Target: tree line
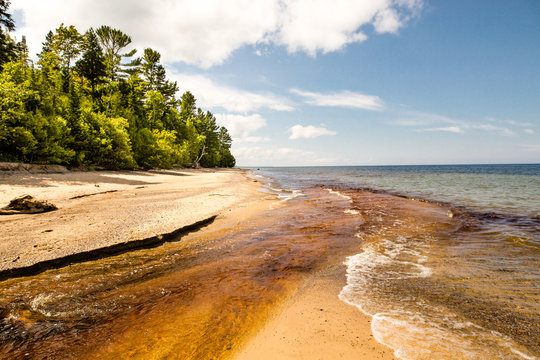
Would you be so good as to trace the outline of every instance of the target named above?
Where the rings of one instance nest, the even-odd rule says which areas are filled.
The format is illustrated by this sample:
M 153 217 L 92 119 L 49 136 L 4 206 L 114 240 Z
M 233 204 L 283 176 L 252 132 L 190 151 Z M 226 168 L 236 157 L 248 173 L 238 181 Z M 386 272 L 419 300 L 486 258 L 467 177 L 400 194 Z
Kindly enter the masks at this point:
M 136 49 L 130 49 L 131 37 L 119 30 L 106 26 L 89 29 L 82 34 L 73 26 L 60 25 L 57 29 L 48 33 L 35 63 L 30 59 L 24 36 L 20 42 L 14 41 L 9 33 L 16 27 L 8 11 L 9 1 L 0 0 L 0 161 L 15 161 L 46 164 L 61 164 L 74 167 L 129 169 L 140 168 L 169 168 L 173 166 L 232 167 L 236 162 L 230 151 L 232 140 L 226 128 L 218 126 L 212 113 L 198 108 L 193 94 L 186 92 L 177 98 L 178 84 L 167 79 L 160 53 L 148 47 L 138 56 Z

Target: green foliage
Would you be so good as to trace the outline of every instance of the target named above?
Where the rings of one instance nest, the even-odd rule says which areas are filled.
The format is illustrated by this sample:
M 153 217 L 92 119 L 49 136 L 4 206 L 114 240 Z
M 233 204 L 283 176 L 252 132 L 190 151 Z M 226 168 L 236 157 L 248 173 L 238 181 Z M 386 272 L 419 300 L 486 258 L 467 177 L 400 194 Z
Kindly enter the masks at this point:
M 122 118 L 111 118 L 107 117 L 103 114 L 98 114 L 90 112 L 84 112 L 82 116 L 82 121 L 87 131 L 89 136 L 85 139 L 86 154 L 85 158 L 91 159 L 91 163 L 108 168 L 131 168 L 135 167 L 129 135 L 127 130 L 128 126 L 127 120 Z
M 59 57 L 62 61 L 62 68 L 70 69 L 72 60 L 78 56 L 81 52 L 81 48 L 83 41 L 83 37 L 73 25 L 66 27 L 62 24 L 56 31 L 55 35 L 53 36 L 52 51 L 58 54 Z
M 103 78 L 107 75 L 107 67 L 105 61 L 105 57 L 101 48 L 99 45 L 98 39 L 92 28 L 86 32 L 85 41 L 83 45 L 84 51 L 81 59 L 76 62 L 76 70 L 83 78 L 87 79 L 91 87 L 91 94 L 94 99 L 97 97 L 96 90 L 97 85 L 103 82 Z
M 235 160 L 230 151 L 232 141 L 226 129 L 217 125 L 215 117 L 210 113 L 197 108 L 195 97 L 189 92 L 184 93 L 180 99 L 176 98 L 177 83 L 167 80 L 164 67 L 160 64 L 161 56 L 157 51 L 147 48 L 141 59 L 133 57 L 136 50 L 124 51 L 131 43 L 131 38 L 119 30 L 104 26 L 96 30 L 90 29 L 82 36 L 74 26 L 62 26 L 47 34 L 36 66 L 29 61 L 25 39 L 16 45 L 6 33 L 13 30 L 11 18 L 7 12 L 8 2 L 0 0 L 0 36 L 0 48 L 9 42 L 14 50 L 3 63 L 0 56 L 0 104 L 0 161 L 15 161 L 62 164 L 70 166 L 97 167 L 114 169 L 151 168 L 169 168 L 175 166 L 235 166 Z
M 9 32 L 15 30 L 15 25 L 10 13 L 8 12 L 8 8 L 10 4 L 8 0 L 0 0 L 0 71 L 3 65 L 4 64 L 12 60 L 16 57 L 16 45 L 12 38 L 9 36 Z

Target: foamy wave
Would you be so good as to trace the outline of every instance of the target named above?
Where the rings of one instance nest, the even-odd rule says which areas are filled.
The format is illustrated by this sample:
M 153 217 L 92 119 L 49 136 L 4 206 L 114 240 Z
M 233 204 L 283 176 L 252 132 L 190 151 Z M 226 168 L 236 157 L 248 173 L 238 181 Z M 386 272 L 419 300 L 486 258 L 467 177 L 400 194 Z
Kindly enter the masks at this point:
M 365 245 L 363 252 L 347 258 L 345 262 L 347 266 L 347 277 L 356 280 L 362 279 L 367 280 L 373 277 L 400 279 L 416 277 L 426 277 L 432 275 L 432 270 L 428 267 L 422 264 L 427 260 L 427 256 L 423 255 L 417 250 L 408 248 L 406 242 L 394 242 L 384 239 L 377 244 L 369 243 Z M 383 265 L 389 265 L 393 266 L 382 269 L 375 269 Z M 361 238 L 361 234 L 357 234 L 357 237 Z M 407 260 L 401 258 L 406 255 Z
M 285 202 L 304 195 L 300 190 L 292 190 L 284 189 L 277 187 L 273 186 L 269 183 L 265 183 L 262 188 L 258 189 L 260 191 L 269 194 L 276 195 L 278 199 L 279 199 L 283 202 Z
M 331 194 L 333 194 L 345 199 L 353 201 L 351 200 L 353 199 L 349 196 L 343 194 L 338 191 L 328 188 L 324 190 L 326 190 Z
M 447 309 L 424 304 L 423 312 L 396 310 L 384 313 L 378 313 L 373 316 L 371 326 L 373 335 L 377 341 L 393 349 L 396 357 L 406 360 L 435 359 L 466 359 L 470 360 L 483 359 L 524 359 L 531 360 L 536 358 L 519 350 L 519 345 L 508 337 L 495 331 L 490 331 L 468 321 L 463 321 L 457 314 L 449 313 Z M 429 315 L 431 314 L 439 315 L 444 313 L 447 315 L 440 317 Z
M 283 202 L 288 201 L 301 196 L 304 196 L 305 194 L 298 190 L 295 190 L 291 191 L 285 191 L 279 194 L 278 193 L 278 198 L 282 200 Z
M 372 333 L 377 341 L 393 349 L 396 357 L 405 360 L 436 359 L 524 359 L 529 360 L 537 359 L 507 336 L 484 328 L 462 318 L 445 307 L 430 305 L 419 298 L 409 297 L 395 298 L 389 296 L 385 289 L 386 282 L 395 280 L 404 281 L 414 278 L 428 277 L 432 275 L 432 270 L 423 264 L 427 261 L 427 256 L 421 243 L 415 243 L 414 239 L 403 237 L 397 237 L 393 239 L 380 239 L 376 242 L 366 242 L 362 253 L 348 257 L 345 261 L 347 284 L 338 295 L 340 299 L 372 317 Z M 356 235 L 361 238 L 361 234 Z
M 348 200 L 352 205 L 352 198 L 349 196 L 341 193 L 341 192 L 328 188 L 324 189 L 329 192 L 331 194 L 336 195 L 342 198 Z M 361 213 L 357 210 L 353 209 L 348 209 L 343 212 L 346 214 L 354 215 L 358 215 Z

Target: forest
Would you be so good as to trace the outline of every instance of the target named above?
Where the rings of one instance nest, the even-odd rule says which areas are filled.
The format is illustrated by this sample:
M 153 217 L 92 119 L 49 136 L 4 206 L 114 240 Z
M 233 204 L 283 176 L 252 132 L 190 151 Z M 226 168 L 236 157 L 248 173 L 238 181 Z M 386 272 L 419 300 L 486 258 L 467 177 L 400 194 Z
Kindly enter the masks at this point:
M 197 107 L 194 95 L 188 91 L 178 97 L 178 84 L 167 79 L 160 53 L 147 47 L 140 53 L 130 46 L 132 41 L 130 36 L 117 29 L 107 26 L 91 28 L 82 33 L 73 26 L 62 25 L 45 35 L 40 54 L 34 59 L 30 57 L 25 38 L 17 43 L 10 34 L 16 27 L 8 9 L 10 1 L 0 0 L 0 161 L 46 164 L 59 164 L 71 167 L 94 169 L 138 169 L 182 167 L 233 167 L 236 161 L 230 151 L 232 140 L 226 128 L 218 125 L 213 114 Z

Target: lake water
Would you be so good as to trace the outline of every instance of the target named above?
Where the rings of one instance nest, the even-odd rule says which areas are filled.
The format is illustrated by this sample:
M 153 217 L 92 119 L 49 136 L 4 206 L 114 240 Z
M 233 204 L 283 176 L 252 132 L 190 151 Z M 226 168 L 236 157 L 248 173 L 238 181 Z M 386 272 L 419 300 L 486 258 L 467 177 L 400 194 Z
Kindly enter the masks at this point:
M 354 234 L 362 243 L 362 250 L 344 259 L 347 269 L 347 284 L 338 295 L 341 299 L 373 317 L 372 331 L 377 340 L 393 348 L 397 357 L 405 359 L 536 359 L 540 355 L 540 165 L 490 165 L 264 168 L 254 172 L 270 180 L 269 189 L 286 188 L 292 198 L 309 189 L 322 188 L 349 202 L 350 207 L 343 216 L 359 216 L 364 222 Z M 381 194 L 380 201 L 366 196 L 366 192 Z M 384 194 L 399 195 L 388 198 Z
M 218 222 L 200 231 L 180 237 L 175 242 L 46 271 L 37 275 L 0 281 L 0 359 L 149 359 L 206 359 L 227 358 L 242 346 L 246 338 L 262 325 L 279 302 L 293 292 L 302 279 L 335 264 L 345 264 L 344 287 L 336 296 L 372 317 L 372 331 L 375 338 L 394 349 L 397 356 L 403 359 L 537 359 L 540 355 L 540 262 L 540 165 L 505 165 L 494 166 L 286 168 L 262 168 L 251 173 L 265 183 L 261 190 L 275 194 L 283 200 L 282 206 L 252 216 L 244 221 Z

